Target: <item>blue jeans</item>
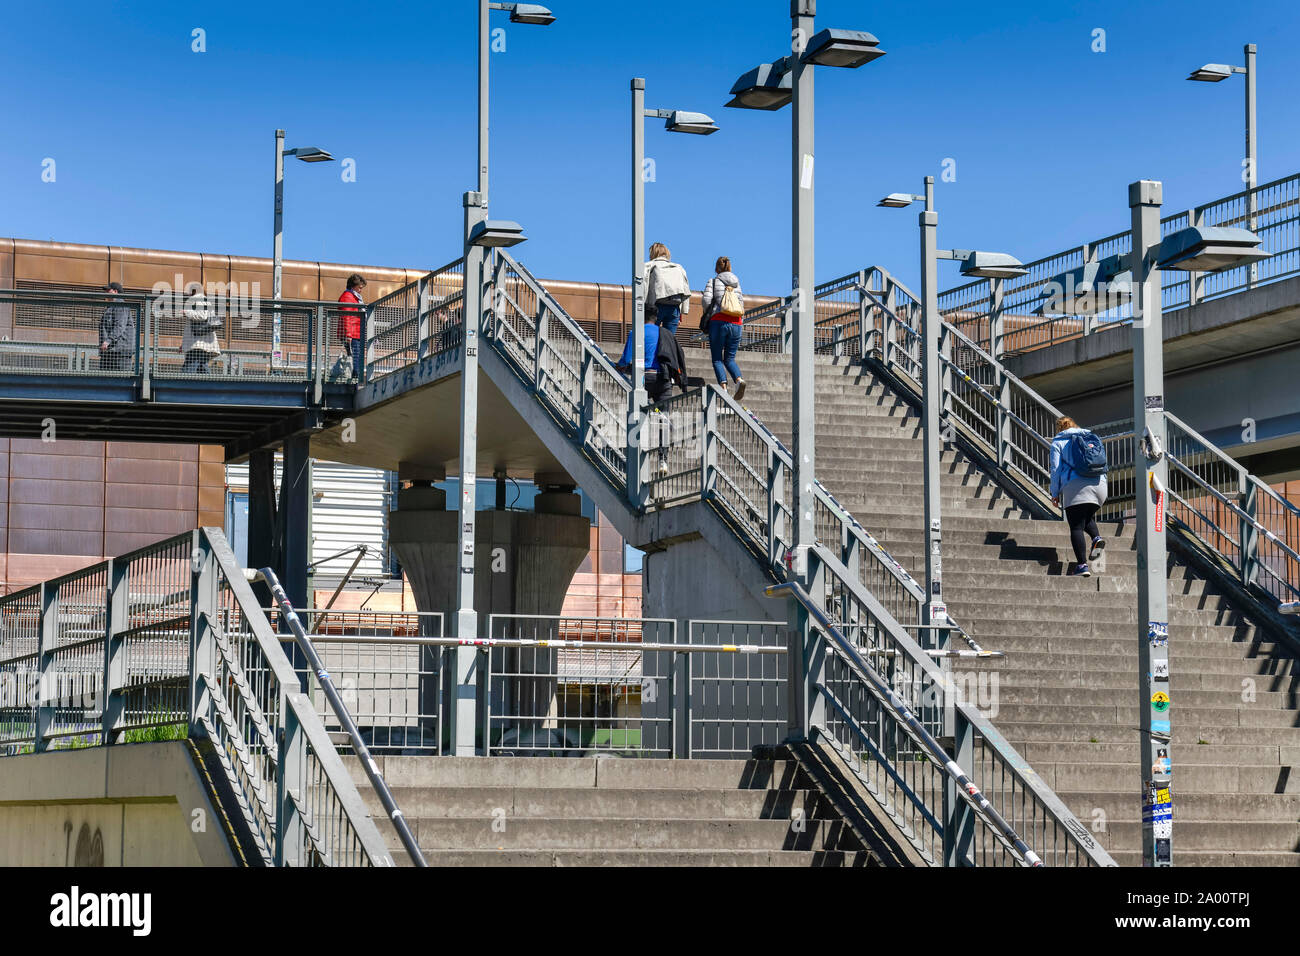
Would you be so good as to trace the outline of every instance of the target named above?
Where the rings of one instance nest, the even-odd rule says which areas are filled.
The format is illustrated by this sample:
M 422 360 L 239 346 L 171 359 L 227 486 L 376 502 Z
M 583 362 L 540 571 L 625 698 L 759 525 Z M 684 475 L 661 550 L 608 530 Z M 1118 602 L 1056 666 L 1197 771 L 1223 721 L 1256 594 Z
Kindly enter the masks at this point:
M 364 339 L 359 338 L 348 340 L 353 362 L 353 376 L 360 384 L 362 375 L 362 370 L 364 359 Z
M 657 304 L 656 308 L 658 324 L 670 334 L 675 335 L 681 320 L 681 310 L 679 305 Z
M 726 385 L 728 372 L 734 380 L 740 380 L 742 376 L 735 359 L 742 335 L 742 324 L 734 322 L 715 320 L 709 322 L 709 337 L 712 362 L 719 384 Z

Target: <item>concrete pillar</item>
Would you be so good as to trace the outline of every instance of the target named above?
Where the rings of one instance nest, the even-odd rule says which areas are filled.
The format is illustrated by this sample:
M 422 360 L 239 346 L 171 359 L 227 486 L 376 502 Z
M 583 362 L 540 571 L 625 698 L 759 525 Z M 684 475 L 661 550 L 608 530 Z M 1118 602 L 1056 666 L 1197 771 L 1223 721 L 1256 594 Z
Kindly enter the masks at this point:
M 475 544 L 475 606 L 482 622 L 482 636 L 487 636 L 489 615 L 507 613 L 551 616 L 560 614 L 571 579 L 590 549 L 590 522 L 582 515 L 572 479 L 566 476 L 538 475 L 536 481 L 543 490 L 536 498 L 534 512 L 484 510 L 476 513 Z M 390 541 L 400 560 L 420 611 L 442 611 L 445 623 L 454 621 L 456 609 L 458 512 L 446 510 L 446 493 L 432 487 L 433 476 L 426 471 L 413 485 L 398 492 L 398 509 L 389 513 Z M 511 650 L 498 656 L 500 672 L 514 677 L 493 682 L 493 709 L 516 716 L 538 718 L 523 722 L 539 728 L 551 711 L 555 693 L 555 650 Z M 476 693 L 487 684 L 485 674 L 465 669 L 446 690 L 451 696 Z M 433 701 L 422 687 L 422 714 Z M 484 653 L 476 656 L 475 669 L 487 664 Z M 543 675 L 533 679 L 516 675 L 533 673 Z M 415 471 L 403 471 L 404 480 Z

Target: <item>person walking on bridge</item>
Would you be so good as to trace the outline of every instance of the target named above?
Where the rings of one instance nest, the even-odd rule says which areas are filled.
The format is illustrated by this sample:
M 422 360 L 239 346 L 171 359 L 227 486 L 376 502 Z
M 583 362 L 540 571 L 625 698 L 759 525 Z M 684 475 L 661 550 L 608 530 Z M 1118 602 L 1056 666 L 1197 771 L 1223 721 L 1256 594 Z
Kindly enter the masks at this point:
M 358 307 L 341 307 L 337 333 L 344 346 L 345 351 L 351 355 L 354 379 L 360 384 L 364 359 L 364 311 L 359 306 L 363 305 L 361 293 L 368 283 L 360 274 L 353 274 L 348 277 L 345 290 L 339 297 L 339 303 L 354 304 Z
M 1095 519 L 1098 510 L 1105 503 L 1108 493 L 1107 471 L 1108 465 L 1104 444 L 1093 432 L 1080 428 L 1072 418 L 1064 415 L 1058 419 L 1058 433 L 1052 441 L 1050 492 L 1054 502 L 1062 506 L 1069 526 L 1076 563 L 1068 573 L 1084 577 L 1091 577 L 1089 562 L 1097 560 L 1105 546 Z
M 657 242 L 650 247 L 650 260 L 646 265 L 646 290 L 645 305 L 647 322 L 652 315 L 661 328 L 671 335 L 675 335 L 683 314 L 689 312 L 690 296 L 689 283 L 685 269 L 679 264 L 671 261 L 670 253 L 665 244 Z
M 123 288 L 120 282 L 110 281 L 104 289 L 112 296 L 111 302 L 101 315 L 99 326 L 99 366 L 102 371 L 133 371 L 137 340 L 135 311 L 121 299 Z
M 715 261 L 715 275 L 706 285 L 703 291 L 702 302 L 714 371 L 721 389 L 727 391 L 728 373 L 736 384 L 735 398 L 739 402 L 744 396 L 746 385 L 735 359 L 742 338 L 744 302 L 739 279 L 731 270 L 731 259 L 722 255 Z
M 209 362 L 221 353 L 216 331 L 222 323 L 201 290 L 195 292 L 185 304 L 185 331 L 182 344 L 184 360 L 180 373 L 187 375 L 207 375 Z

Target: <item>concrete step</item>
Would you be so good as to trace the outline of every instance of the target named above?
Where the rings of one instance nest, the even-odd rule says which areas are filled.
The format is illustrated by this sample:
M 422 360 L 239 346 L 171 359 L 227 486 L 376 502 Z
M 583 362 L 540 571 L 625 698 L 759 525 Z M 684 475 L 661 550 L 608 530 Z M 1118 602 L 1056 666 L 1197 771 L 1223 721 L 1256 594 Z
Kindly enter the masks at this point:
M 1191 743 L 1173 748 L 1175 767 L 1250 764 L 1264 766 L 1293 766 L 1300 757 L 1300 747 L 1285 747 L 1262 744 L 1240 745 L 1199 745 Z M 1067 762 L 1090 763 L 1121 763 L 1137 767 L 1140 758 L 1138 734 L 1134 734 L 1132 741 L 1111 743 L 1069 742 L 1025 742 L 1024 747 L 1015 748 L 1036 768 L 1041 764 Z
M 958 671 L 994 670 L 1008 674 L 1018 674 L 1017 680 L 1041 680 L 1052 674 L 1125 674 L 1136 669 L 1137 651 L 1127 654 L 1083 654 L 1043 653 L 1030 648 L 1008 649 L 1005 637 L 999 647 L 985 649 L 1005 651 L 1005 658 L 963 660 L 956 666 Z M 1282 685 L 1300 679 L 1300 673 L 1293 660 L 1282 658 L 1262 659 L 1180 653 L 1173 658 L 1175 680 L 1179 683 L 1199 676 L 1220 675 L 1236 678 L 1253 677 L 1259 682 L 1271 681 L 1276 683 L 1269 689 L 1280 690 Z
M 566 849 L 609 850 L 669 850 L 687 848 L 694 850 L 863 850 L 855 835 L 841 821 L 819 820 L 786 821 L 778 820 L 615 819 L 568 817 L 515 817 L 501 816 L 472 819 L 407 817 L 421 850 L 446 849 L 471 850 L 555 850 Z M 393 833 L 390 844 L 400 846 Z
M 1020 752 L 1031 743 L 1069 742 L 1082 743 L 1124 743 L 1137 740 L 1136 722 L 1131 724 L 1078 722 L 1072 714 L 1070 721 L 1049 720 L 1036 722 L 1025 720 L 1007 720 L 1001 710 L 995 725 Z M 1300 746 L 1300 727 L 1248 728 L 1211 728 L 1202 726 L 1190 732 L 1175 724 L 1174 733 L 1175 754 L 1191 747 L 1202 746 L 1198 741 L 1205 740 L 1207 745 L 1246 746 L 1274 746 L 1292 748 Z
M 1026 685 L 1008 679 L 999 682 L 998 705 L 1043 703 L 1050 706 L 1070 708 L 1075 706 L 1090 707 L 1110 705 L 1121 706 L 1133 703 L 1135 707 L 1138 693 L 1137 687 L 1093 686 L 1067 686 L 1059 683 Z M 1243 688 L 1239 680 L 1229 689 L 1194 689 L 1178 683 L 1175 675 L 1170 693 L 1173 703 L 1169 713 L 1176 719 L 1183 708 L 1225 708 L 1240 705 L 1259 710 L 1291 711 L 1296 707 L 1296 694 L 1289 691 L 1278 692 L 1255 688 L 1253 701 L 1243 701 Z
M 1284 793 L 1293 794 L 1300 793 L 1300 775 L 1290 774 L 1290 768 L 1271 765 L 1204 766 L 1178 763 L 1178 752 L 1174 750 L 1174 792 L 1257 793 L 1261 794 Z M 1138 765 L 1136 761 L 1131 764 L 1107 763 L 1049 763 L 1034 765 L 1034 769 L 1053 790 L 1072 790 L 1093 789 L 1138 792 L 1141 778 Z
M 756 850 L 700 850 L 678 849 L 601 851 L 579 850 L 487 850 L 426 850 L 423 854 L 430 866 L 453 867 L 503 866 L 644 867 L 838 867 L 871 865 L 871 855 L 865 852 Z M 399 865 L 410 865 L 395 855 Z
M 995 727 L 1025 722 L 1036 723 L 1052 723 L 1064 719 L 1080 726 L 1093 726 L 1136 729 L 1140 724 L 1137 703 L 1116 705 L 1098 704 L 1072 704 L 1067 711 L 1055 702 L 1015 703 L 1000 701 L 996 715 L 989 718 Z M 1296 727 L 1294 711 L 1264 707 L 1244 706 L 1192 706 L 1175 704 L 1170 716 L 1176 733 L 1211 740 L 1206 732 L 1221 729 L 1271 729 Z
M 999 691 L 1018 690 L 1053 693 L 1062 689 L 1079 690 L 1114 690 L 1136 694 L 1140 692 L 1135 655 L 1131 660 L 1132 668 L 1122 666 L 1131 662 L 1114 659 L 1115 667 L 1083 671 L 1066 671 L 1035 666 L 1040 663 L 1027 655 L 1006 657 L 995 669 L 988 661 L 982 668 L 971 668 L 966 672 L 996 671 Z M 1210 694 L 1229 694 L 1241 699 L 1245 693 L 1275 693 L 1294 697 L 1297 687 L 1297 679 L 1244 673 L 1235 669 L 1227 672 L 1216 672 L 1190 668 L 1185 661 L 1176 660 L 1171 693 L 1183 694 L 1194 691 Z M 1015 702 L 1017 698 L 1001 698 Z
M 1284 851 L 1216 850 L 1186 851 L 1177 848 L 1177 840 L 1173 854 L 1174 864 L 1179 867 L 1290 867 L 1300 866 L 1300 853 Z M 1111 852 L 1111 856 L 1120 867 L 1139 867 L 1144 864 L 1140 850 Z
M 1227 820 L 1270 822 L 1300 822 L 1300 794 L 1205 793 L 1178 791 L 1176 795 L 1177 819 L 1204 822 Z M 1064 791 L 1058 793 L 1080 820 L 1090 827 L 1096 810 L 1101 810 L 1107 821 L 1140 821 L 1140 804 L 1132 792 Z
M 818 791 L 805 789 L 794 790 L 634 789 L 590 788 L 484 787 L 403 787 L 393 788 L 396 801 L 406 817 L 491 819 L 494 813 L 511 819 L 524 817 L 630 819 L 788 819 L 797 812 L 805 819 L 835 819 L 835 814 Z M 381 806 L 373 792 L 368 800 L 373 813 Z
M 1176 807 L 1174 839 L 1176 864 L 1182 866 L 1185 854 L 1208 853 L 1233 853 L 1248 849 L 1251 854 L 1270 853 L 1288 853 L 1300 859 L 1300 852 L 1296 852 L 1300 837 L 1300 823 L 1291 822 L 1237 821 L 1231 820 L 1186 822 L 1179 816 L 1176 796 Z M 1099 835 L 1104 846 L 1116 846 L 1126 849 L 1141 849 L 1142 825 L 1140 821 L 1127 822 L 1111 820 L 1105 835 Z

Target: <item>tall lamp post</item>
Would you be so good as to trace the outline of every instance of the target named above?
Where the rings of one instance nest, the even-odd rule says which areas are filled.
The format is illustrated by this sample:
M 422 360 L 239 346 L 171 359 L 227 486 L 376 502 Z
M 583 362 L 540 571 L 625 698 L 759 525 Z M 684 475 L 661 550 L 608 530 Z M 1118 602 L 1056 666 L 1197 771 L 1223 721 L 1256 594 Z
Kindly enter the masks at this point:
M 465 239 L 464 306 L 459 443 L 460 455 L 456 637 L 464 641 L 478 638 L 474 593 L 478 378 L 478 340 L 485 308 L 486 262 L 489 248 L 511 246 L 525 240 L 520 227 L 511 221 L 488 221 L 489 155 L 489 94 L 490 10 L 508 11 L 512 23 L 548 25 L 556 18 L 542 5 L 522 3 L 496 3 L 480 0 L 477 23 L 478 65 L 477 190 L 464 193 L 464 235 Z M 449 717 L 451 742 L 455 755 L 475 755 L 475 700 L 472 690 L 465 694 L 461 689 L 474 684 L 475 649 L 463 644 L 455 649 L 455 687 Z
M 1204 65 L 1190 73 L 1187 79 L 1191 81 L 1208 82 L 1222 82 L 1234 74 L 1242 74 L 1245 78 L 1245 181 L 1248 188 L 1248 217 L 1247 228 L 1253 232 L 1257 227 L 1257 201 L 1254 193 L 1258 180 L 1257 126 L 1256 69 L 1257 44 L 1249 43 L 1244 46 L 1245 66 L 1212 63 Z M 1253 285 L 1257 277 L 1257 269 L 1252 265 L 1249 273 L 1248 287 Z
M 284 157 L 291 156 L 308 163 L 333 161 L 332 155 L 327 151 L 318 147 L 300 147 L 288 150 L 284 148 L 285 132 L 282 128 L 275 131 L 275 172 L 273 246 L 273 300 L 280 301 L 282 294 L 282 266 Z M 280 311 L 276 308 L 273 313 L 272 346 L 271 352 L 273 365 L 279 365 L 282 357 L 281 340 L 282 328 Z
M 924 524 L 926 564 L 926 601 L 922 606 L 923 644 L 941 650 L 946 647 L 948 618 L 942 589 L 941 500 L 941 352 L 942 322 L 938 307 L 937 263 L 942 259 L 962 262 L 960 273 L 965 277 L 980 277 L 999 280 L 1028 274 L 1021 262 L 1008 254 L 968 250 L 937 250 L 937 213 L 934 208 L 934 176 L 926 176 L 924 194 L 893 193 L 883 198 L 877 206 L 900 209 L 914 202 L 925 202 L 919 217 L 922 285 L 921 362 L 922 367 Z M 969 865 L 974 822 L 951 780 L 946 784 L 944 842 L 945 865 Z M 953 741 L 953 758 L 966 767 L 972 763 L 974 740 L 968 724 L 958 721 L 954 707 L 944 708 L 944 735 Z
M 815 542 L 814 503 L 815 462 L 814 371 L 815 288 L 814 283 L 814 86 L 813 65 L 857 68 L 885 54 L 871 33 L 826 28 L 814 35 L 816 0 L 791 0 L 792 53 L 775 62 L 761 64 L 742 75 L 732 87 L 733 99 L 725 105 L 735 108 L 775 110 L 792 103 L 792 183 L 793 451 L 796 492 L 792 571 L 798 579 L 808 585 L 808 552 Z
M 645 179 L 643 170 L 645 158 L 645 121 L 647 117 L 665 119 L 665 127 L 669 132 L 709 135 L 719 130 L 713 120 L 705 114 L 685 111 L 645 108 L 645 78 L 633 78 L 631 82 L 632 102 L 632 252 L 633 261 L 632 320 L 634 343 L 632 390 L 628 412 L 627 479 L 628 498 L 635 508 L 644 504 L 643 478 L 644 456 L 638 425 L 647 401 L 644 378 L 645 354 L 644 320 L 645 302 Z
M 1167 555 L 1165 533 L 1168 472 L 1163 366 L 1163 322 L 1160 271 L 1214 272 L 1250 264 L 1270 254 L 1257 248 L 1261 240 L 1249 229 L 1189 226 L 1161 239 L 1162 183 L 1145 179 L 1129 185 L 1132 251 L 1090 264 L 1082 287 L 1069 272 L 1047 283 L 1058 291 L 1050 310 L 1091 316 L 1131 297 L 1133 358 L 1134 474 L 1138 587 L 1138 669 L 1144 866 L 1172 866 L 1173 819 L 1171 742 L 1172 698 L 1170 679 Z

